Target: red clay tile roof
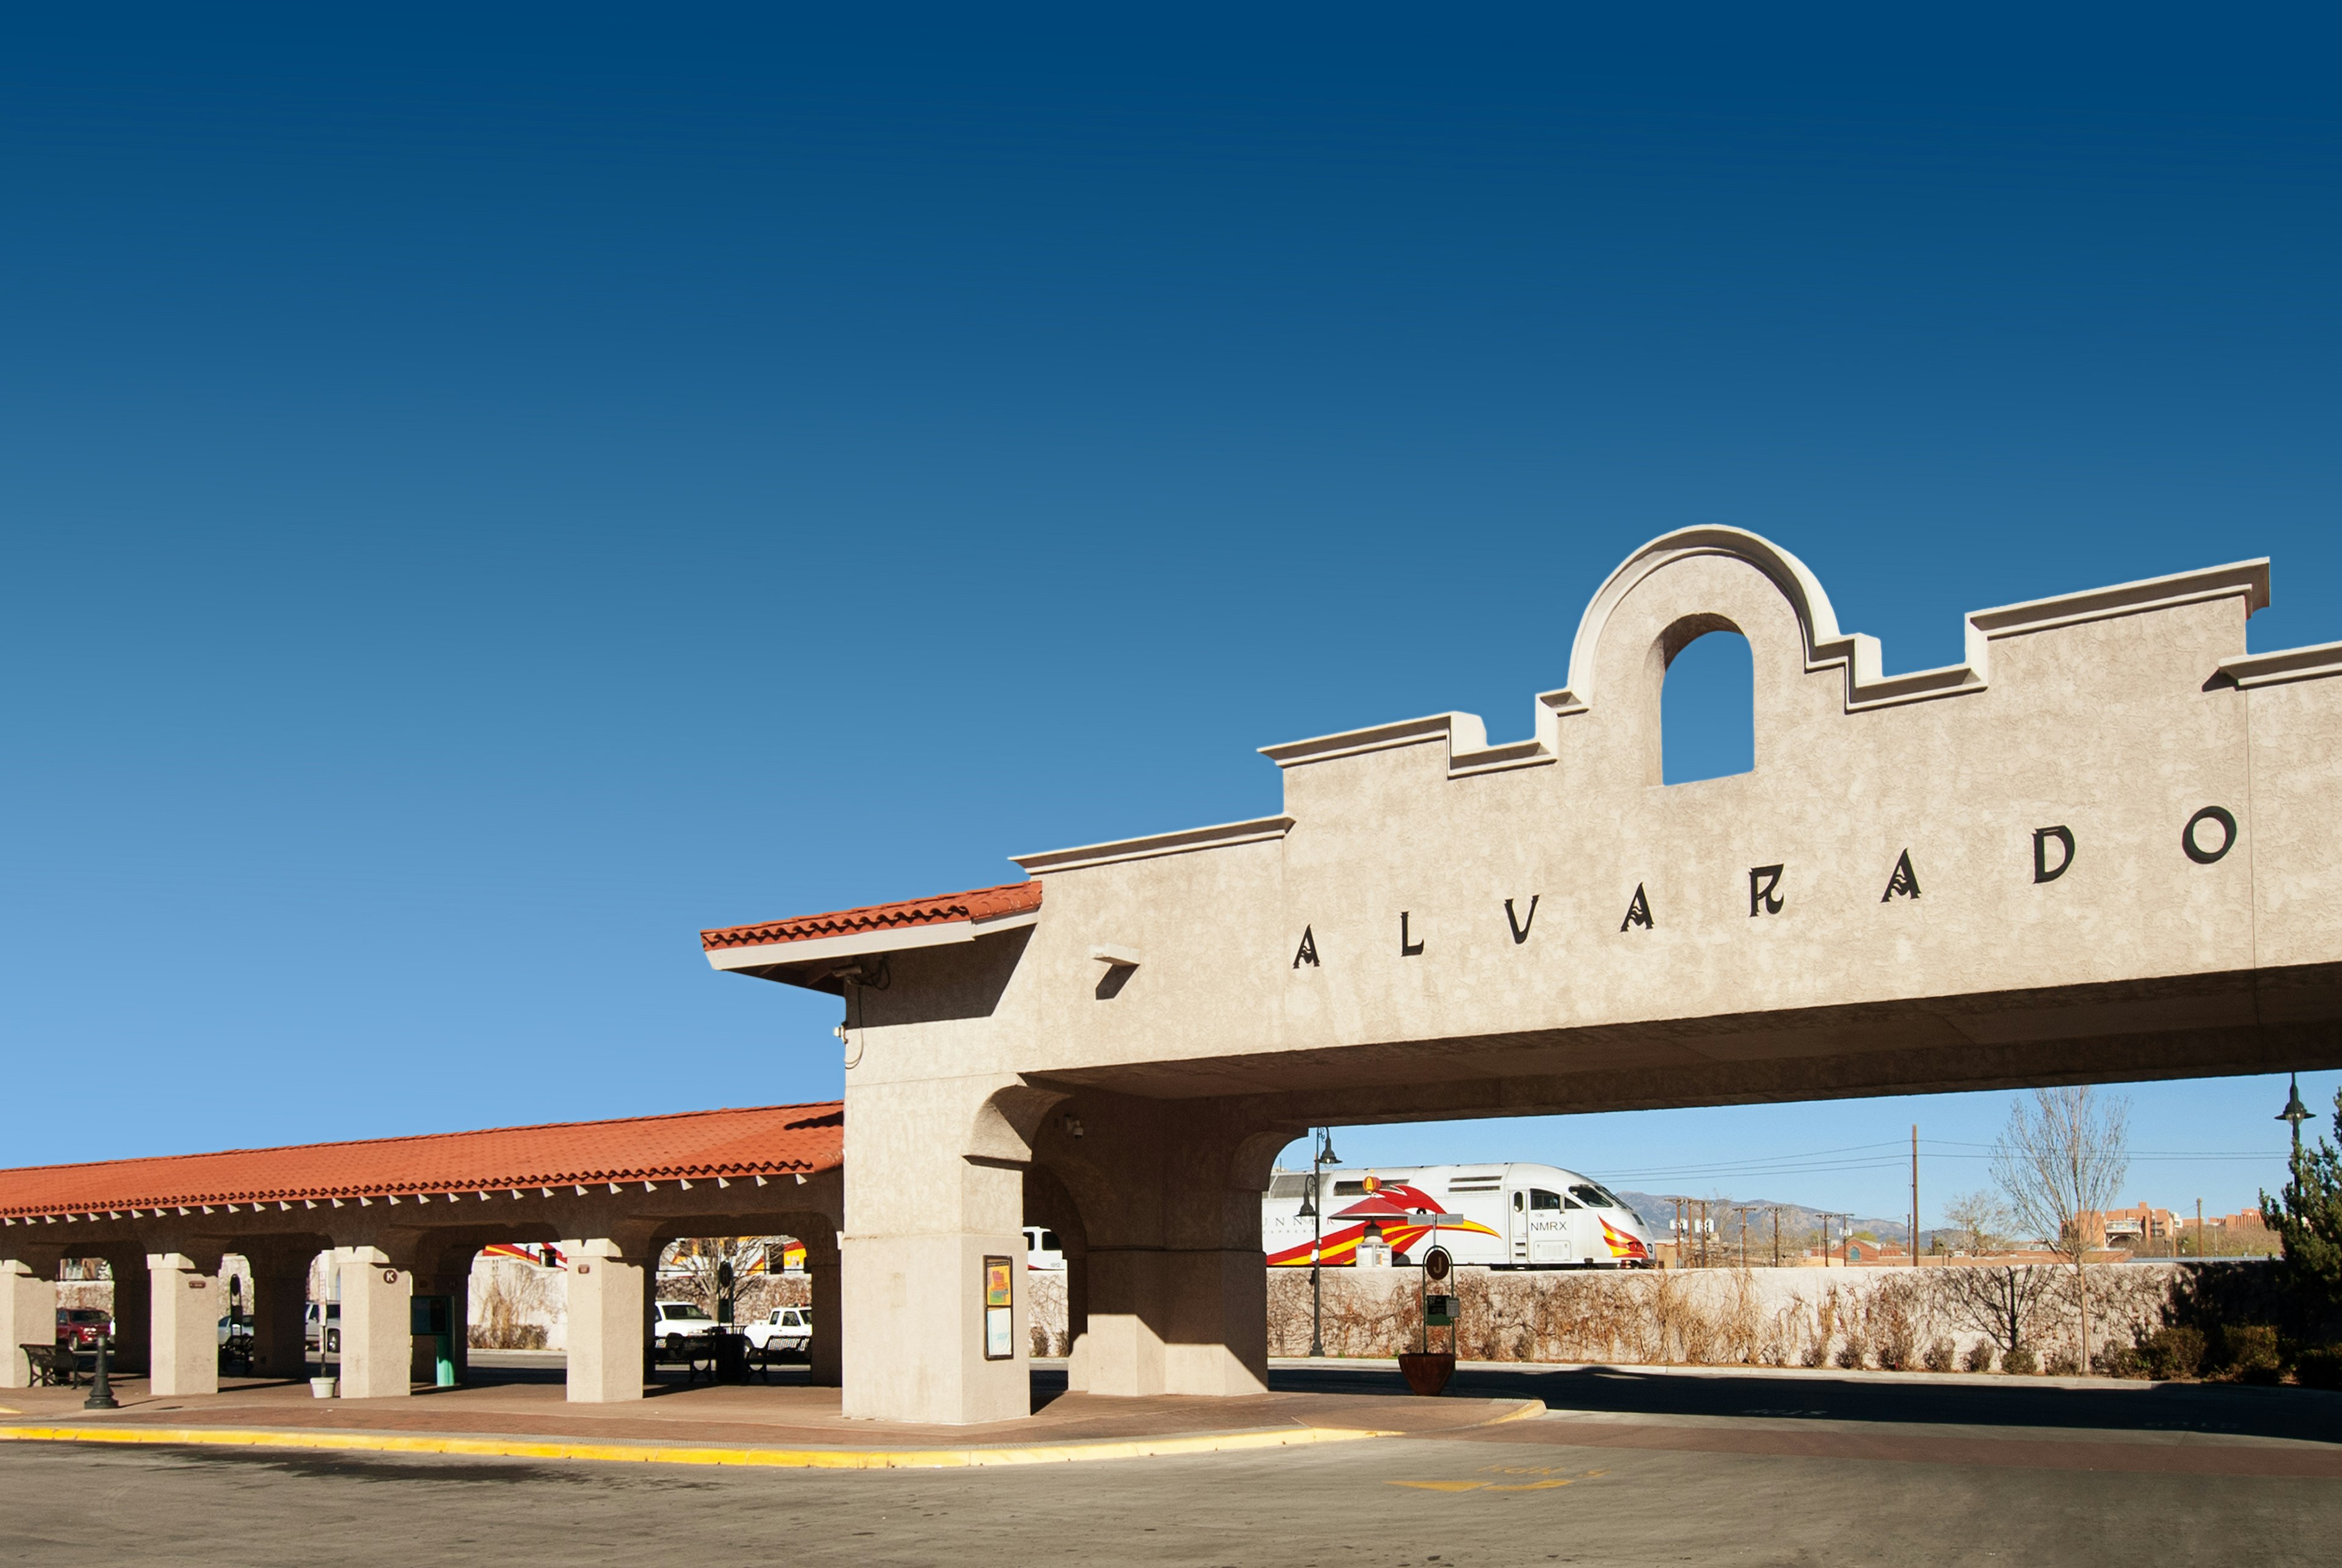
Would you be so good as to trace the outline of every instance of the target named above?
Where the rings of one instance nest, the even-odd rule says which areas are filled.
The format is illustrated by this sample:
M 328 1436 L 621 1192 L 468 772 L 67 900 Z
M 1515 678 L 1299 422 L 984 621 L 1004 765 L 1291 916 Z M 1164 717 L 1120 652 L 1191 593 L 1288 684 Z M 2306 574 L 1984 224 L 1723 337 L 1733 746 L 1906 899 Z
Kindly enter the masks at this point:
M 1030 913 L 1040 908 L 1043 893 L 1041 882 L 1030 881 L 976 890 L 736 927 L 702 931 L 704 951 L 788 943 L 885 928 L 927 925 Z
M 0 1216 L 85 1213 L 168 1206 L 450 1192 L 465 1193 L 598 1182 L 814 1174 L 842 1164 L 843 1105 L 817 1103 L 139 1159 L 0 1170 Z

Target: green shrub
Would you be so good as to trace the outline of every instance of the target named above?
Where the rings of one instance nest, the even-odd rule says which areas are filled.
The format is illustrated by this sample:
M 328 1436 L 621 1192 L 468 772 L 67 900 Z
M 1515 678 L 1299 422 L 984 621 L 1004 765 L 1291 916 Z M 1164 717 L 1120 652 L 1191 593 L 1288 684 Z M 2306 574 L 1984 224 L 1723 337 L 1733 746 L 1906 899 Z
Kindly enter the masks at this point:
M 1929 1343 L 1923 1353 L 1922 1363 L 1926 1370 L 1932 1373 L 1943 1373 L 1954 1370 L 1957 1358 L 1957 1351 L 1953 1342 L 1947 1338 L 1937 1337 Z
M 1980 1340 L 1971 1347 L 1963 1359 L 1963 1365 L 1969 1373 L 1988 1373 L 1993 1370 L 1997 1354 L 1997 1348 L 1990 1340 Z
M 2083 1369 L 2077 1356 L 2071 1351 L 2059 1350 L 2047 1357 L 2044 1364 L 2044 1370 L 2048 1376 L 2077 1376 L 2081 1374 Z
M 2019 1345 L 2006 1353 L 2002 1360 L 2003 1372 L 2015 1374 L 2031 1374 L 2038 1371 L 2039 1363 L 2037 1354 L 2029 1346 Z
M 2267 1324 L 2227 1324 L 2220 1329 L 2220 1365 L 2224 1372 L 2240 1381 L 2253 1383 L 2268 1383 L 2277 1381 L 2282 1364 L 2277 1328 Z
M 2158 1380 L 2196 1378 L 2202 1370 L 2206 1348 L 2203 1333 L 2192 1326 L 2178 1325 L 2159 1327 L 2139 1343 L 2139 1353 L 2146 1364 L 2147 1375 Z

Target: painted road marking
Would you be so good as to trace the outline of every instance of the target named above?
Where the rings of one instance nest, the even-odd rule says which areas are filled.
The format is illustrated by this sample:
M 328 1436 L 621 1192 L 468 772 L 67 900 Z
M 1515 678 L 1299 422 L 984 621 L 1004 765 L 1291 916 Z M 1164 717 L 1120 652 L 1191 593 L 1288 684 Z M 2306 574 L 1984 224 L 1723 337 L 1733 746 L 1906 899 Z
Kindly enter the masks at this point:
M 1550 1490 L 1565 1487 L 1581 1480 L 1594 1479 L 1608 1474 L 1606 1469 L 1559 1474 L 1554 1466 L 1515 1466 L 1491 1465 L 1482 1467 L 1481 1475 L 1535 1476 L 1541 1479 L 1521 1483 L 1502 1483 L 1487 1480 L 1428 1481 L 1389 1479 L 1384 1483 L 1404 1488 L 1448 1493 L 1484 1491 L 1494 1493 L 1520 1493 Z
M 201 1445 L 763 1467 L 837 1469 L 957 1468 L 1161 1456 L 1275 1448 L 1400 1435 L 1378 1430 L 1302 1427 L 1136 1440 L 926 1450 L 799 1449 L 581 1443 L 539 1440 L 205 1428 L 0 1426 L 0 1440 L 163 1445 Z

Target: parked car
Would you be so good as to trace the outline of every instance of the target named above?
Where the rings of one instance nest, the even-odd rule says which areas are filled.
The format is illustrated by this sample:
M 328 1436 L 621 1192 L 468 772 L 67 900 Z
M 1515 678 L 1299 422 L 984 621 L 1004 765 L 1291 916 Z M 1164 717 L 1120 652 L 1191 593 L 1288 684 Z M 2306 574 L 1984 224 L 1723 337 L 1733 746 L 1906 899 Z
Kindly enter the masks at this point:
M 113 1326 L 109 1314 L 100 1308 L 56 1308 L 56 1343 L 60 1344 L 71 1343 L 76 1350 L 94 1350 L 100 1336 L 112 1337 Z
M 305 1310 L 305 1350 L 308 1355 L 338 1354 L 341 1347 L 339 1303 L 335 1302 L 319 1303 L 308 1303 Z M 322 1320 L 324 1333 L 324 1345 L 320 1352 L 320 1327 Z
M 754 1347 L 772 1353 L 803 1357 L 808 1353 L 811 1331 L 811 1308 L 802 1306 L 786 1306 L 771 1309 L 766 1319 L 746 1324 L 744 1332 Z
M 671 1358 L 682 1358 L 689 1349 L 688 1341 L 716 1331 L 718 1325 L 713 1316 L 703 1308 L 693 1303 L 662 1301 L 655 1303 L 656 1323 L 653 1331 L 655 1346 Z

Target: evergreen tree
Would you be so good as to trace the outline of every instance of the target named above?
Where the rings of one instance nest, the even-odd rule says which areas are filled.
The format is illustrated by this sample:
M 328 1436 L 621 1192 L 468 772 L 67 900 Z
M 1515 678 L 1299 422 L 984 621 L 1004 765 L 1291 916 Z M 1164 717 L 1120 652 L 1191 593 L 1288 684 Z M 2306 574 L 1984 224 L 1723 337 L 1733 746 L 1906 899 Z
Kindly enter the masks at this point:
M 2298 1316 L 2298 1327 L 2313 1343 L 2342 1336 L 2342 1154 L 2322 1138 L 2312 1147 L 2303 1148 L 2292 1164 L 2288 1183 L 2276 1198 L 2264 1192 L 2260 1199 L 2265 1223 L 2280 1236 L 2283 1250 L 2278 1276 L 2281 1289 Z M 2337 1136 L 2342 1136 L 2342 1089 L 2336 1094 L 2335 1124 Z

